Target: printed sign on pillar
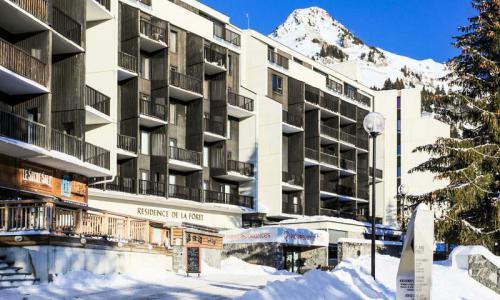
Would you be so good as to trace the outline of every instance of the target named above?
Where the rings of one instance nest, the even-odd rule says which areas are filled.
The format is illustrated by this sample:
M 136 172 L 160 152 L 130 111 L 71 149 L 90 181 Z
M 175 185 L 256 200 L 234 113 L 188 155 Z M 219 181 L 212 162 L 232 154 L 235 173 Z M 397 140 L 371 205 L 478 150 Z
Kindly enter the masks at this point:
M 431 295 L 432 273 L 434 234 L 434 225 L 433 212 L 424 204 L 419 204 L 413 213 L 406 234 L 397 275 L 397 300 L 431 300 Z

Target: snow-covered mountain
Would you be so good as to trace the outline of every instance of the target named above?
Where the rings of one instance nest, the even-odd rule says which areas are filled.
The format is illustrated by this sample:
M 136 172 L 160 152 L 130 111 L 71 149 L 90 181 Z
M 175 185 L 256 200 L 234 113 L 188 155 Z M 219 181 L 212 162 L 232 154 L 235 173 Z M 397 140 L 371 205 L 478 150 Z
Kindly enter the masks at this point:
M 445 65 L 434 61 L 432 59 L 418 60 L 392 53 L 379 48 L 367 45 L 361 40 L 350 32 L 346 27 L 336 20 L 324 9 L 317 7 L 293 10 L 284 23 L 277 27 L 270 37 L 287 46 L 307 56 L 328 66 L 341 62 L 350 61 L 360 61 L 360 81 L 367 86 L 381 88 L 388 77 L 394 82 L 397 78 L 402 79 L 406 87 L 421 85 L 434 87 L 444 85 L 438 79 L 446 74 Z

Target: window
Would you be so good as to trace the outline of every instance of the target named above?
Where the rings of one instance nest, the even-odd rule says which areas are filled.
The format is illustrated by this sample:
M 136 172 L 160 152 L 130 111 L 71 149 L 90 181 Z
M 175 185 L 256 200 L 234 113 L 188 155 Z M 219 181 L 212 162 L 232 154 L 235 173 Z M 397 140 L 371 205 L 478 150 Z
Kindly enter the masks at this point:
M 203 167 L 209 167 L 209 148 L 206 146 L 204 146 L 203 151 Z
M 176 105 L 174 104 L 169 104 L 169 120 L 170 124 L 176 125 L 177 123 L 176 116 Z
M 143 55 L 141 55 L 140 60 L 140 76 L 145 79 L 149 80 L 151 76 L 150 59 L 150 58 Z
M 283 87 L 282 86 L 282 77 L 275 74 L 273 74 L 272 77 L 272 88 L 273 92 L 277 93 L 282 94 Z
M 141 154 L 148 155 L 150 154 L 150 133 L 146 131 L 141 131 L 141 136 L 140 134 L 141 139 L 141 141 L 140 139 L 141 145 L 140 150 Z
M 170 43 L 170 52 L 175 53 L 177 53 L 177 32 L 174 31 L 170 31 L 170 38 L 169 36 Z
M 228 56 L 228 73 L 231 74 L 232 74 L 233 65 L 232 56 L 230 53 Z

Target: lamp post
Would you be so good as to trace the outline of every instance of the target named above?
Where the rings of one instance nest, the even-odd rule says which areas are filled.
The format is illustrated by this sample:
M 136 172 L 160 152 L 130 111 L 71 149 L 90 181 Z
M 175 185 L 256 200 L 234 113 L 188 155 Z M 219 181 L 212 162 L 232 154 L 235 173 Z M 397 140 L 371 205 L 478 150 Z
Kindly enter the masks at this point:
M 373 140 L 373 144 L 372 151 L 373 155 L 372 162 L 372 204 L 371 215 L 372 213 L 371 222 L 372 222 L 371 227 L 371 275 L 375 280 L 375 218 L 376 214 L 375 213 L 376 207 L 375 203 L 376 193 L 376 179 L 375 175 L 376 167 L 376 137 L 384 132 L 385 118 L 379 113 L 375 112 L 371 112 L 365 116 L 363 123 L 363 127 Z
M 400 200 L 400 206 L 401 224 L 401 228 L 404 229 L 405 227 L 405 221 L 404 217 L 405 211 L 405 198 L 408 193 L 408 188 L 406 185 L 402 184 L 398 186 L 398 196 Z

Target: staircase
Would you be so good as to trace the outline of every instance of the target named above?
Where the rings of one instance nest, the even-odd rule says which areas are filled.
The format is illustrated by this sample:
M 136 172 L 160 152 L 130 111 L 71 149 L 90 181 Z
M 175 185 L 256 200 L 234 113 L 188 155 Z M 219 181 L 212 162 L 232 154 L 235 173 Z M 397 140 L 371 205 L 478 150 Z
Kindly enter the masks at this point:
M 25 272 L 21 272 L 22 268 L 18 267 L 15 267 L 13 262 L 6 261 L 6 256 L 0 256 L 0 290 L 8 288 L 15 288 L 20 286 L 33 285 L 39 282 L 39 279 L 34 276 L 31 272 L 29 273 Z

